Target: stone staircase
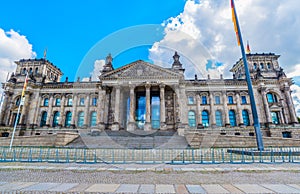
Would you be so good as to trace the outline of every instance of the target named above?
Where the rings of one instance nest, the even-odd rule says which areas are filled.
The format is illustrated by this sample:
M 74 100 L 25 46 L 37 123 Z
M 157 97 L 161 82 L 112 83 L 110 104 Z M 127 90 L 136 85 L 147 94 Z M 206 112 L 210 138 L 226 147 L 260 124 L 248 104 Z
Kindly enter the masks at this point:
M 180 149 L 188 147 L 187 141 L 184 137 L 180 136 L 174 131 L 145 131 L 139 130 L 131 132 L 125 131 L 124 130 L 118 131 L 112 131 L 108 130 L 96 133 L 91 133 L 86 130 L 82 130 L 78 132 L 80 133 L 80 137 L 74 141 L 67 145 L 67 147 L 80 148 L 118 148 L 123 149 L 121 148 L 132 149 L 164 149 L 168 148 L 173 149 L 178 148 Z

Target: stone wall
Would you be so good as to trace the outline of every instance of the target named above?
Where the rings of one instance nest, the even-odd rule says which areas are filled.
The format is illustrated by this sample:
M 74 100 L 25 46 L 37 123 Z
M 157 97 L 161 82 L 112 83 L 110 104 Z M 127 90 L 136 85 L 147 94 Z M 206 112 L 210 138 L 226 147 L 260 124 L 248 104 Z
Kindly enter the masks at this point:
M 212 147 L 219 148 L 237 148 L 256 147 L 257 145 L 255 136 L 240 136 L 226 135 L 222 135 L 218 133 L 204 133 L 195 131 L 191 132 L 191 131 L 185 134 L 186 139 L 189 145 L 193 148 L 208 148 Z M 300 141 L 299 139 L 272 137 L 265 137 L 263 138 L 264 146 L 267 147 L 296 147 L 300 146 Z
M 24 136 L 16 136 L 14 137 L 13 146 L 48 146 L 52 147 L 57 146 L 65 146 L 80 136 L 79 135 L 78 133 L 66 132 L 58 132 L 60 133 L 46 135 L 42 135 Z M 11 137 L 1 137 L 0 140 L 0 146 L 8 146 L 10 145 Z

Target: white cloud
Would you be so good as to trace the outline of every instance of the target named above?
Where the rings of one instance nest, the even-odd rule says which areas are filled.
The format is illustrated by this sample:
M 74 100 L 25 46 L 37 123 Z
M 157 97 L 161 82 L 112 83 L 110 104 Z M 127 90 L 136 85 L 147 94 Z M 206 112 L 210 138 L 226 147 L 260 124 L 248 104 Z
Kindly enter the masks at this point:
M 238 47 L 231 17 L 230 1 L 210 0 L 187 0 L 183 12 L 177 16 L 169 18 L 164 22 L 165 28 L 165 35 L 163 39 L 155 43 L 150 50 L 149 58 L 156 64 L 164 64 L 169 67 L 172 63 L 171 56 L 176 49 L 180 55 L 184 56 L 182 62 L 187 73 L 187 76 L 192 77 L 191 72 L 201 75 L 205 78 L 208 73 L 216 75 L 223 71 L 226 77 L 231 77 L 229 70 L 232 66 L 241 56 L 239 47 Z M 300 1 L 290 0 L 274 0 L 270 1 L 252 0 L 236 0 L 235 2 L 244 42 L 249 40 L 252 53 L 267 53 L 271 52 L 281 55 L 280 64 L 285 70 L 286 74 L 290 77 L 300 76 L 300 51 L 299 47 L 300 43 L 300 36 L 298 35 L 300 30 L 300 15 L 299 13 Z M 292 86 L 294 92 L 293 96 L 298 113 L 300 117 L 300 87 L 296 85 Z M 217 62 L 222 62 L 224 65 L 220 67 L 207 70 L 206 61 L 211 59 Z
M 20 59 L 27 58 L 32 58 L 36 57 L 36 53 L 32 51 L 32 46 L 24 35 L 21 35 L 13 30 L 6 32 L 2 29 L 0 27 L 0 67 L 1 65 L 0 72 L 0 82 L 5 82 L 5 80 L 7 76 L 7 74 L 15 71 L 16 65 L 14 62 Z
M 300 87 L 297 85 L 292 85 L 291 87 L 293 100 L 294 102 L 296 112 L 298 117 L 300 117 Z
M 100 79 L 98 78 L 101 73 L 100 73 L 103 68 L 103 67 L 105 64 L 105 60 L 101 60 L 103 59 L 99 60 L 96 60 L 94 63 L 94 68 L 92 72 L 90 73 L 92 81 L 97 81 Z
M 169 18 L 164 24 L 166 26 L 165 30 L 166 34 L 163 40 L 157 42 L 150 51 L 150 57 L 155 63 L 158 61 L 169 61 L 171 55 L 166 55 L 165 47 L 175 50 L 182 50 L 181 54 L 190 59 L 200 69 L 205 69 L 203 59 L 198 59 L 202 54 L 198 44 L 202 44 L 206 47 L 209 54 L 214 61 L 219 61 L 224 63 L 223 71 L 228 76 L 228 70 L 241 56 L 239 48 L 237 45 L 231 17 L 230 1 L 210 0 L 206 0 L 198 1 L 188 0 L 185 5 L 183 12 L 177 16 Z M 300 15 L 297 8 L 300 7 L 300 1 L 290 0 L 283 1 L 279 0 L 266 1 L 256 0 L 237 0 L 235 1 L 244 41 L 249 39 L 252 53 L 271 52 L 282 55 L 280 59 L 281 64 L 287 73 L 292 72 L 294 65 L 300 63 L 299 47 L 300 41 L 298 34 L 300 30 Z M 185 68 L 195 67 L 188 64 Z M 163 58 L 168 56 L 168 60 Z M 185 38 L 188 34 L 189 39 Z M 182 38 L 182 34 L 185 34 Z

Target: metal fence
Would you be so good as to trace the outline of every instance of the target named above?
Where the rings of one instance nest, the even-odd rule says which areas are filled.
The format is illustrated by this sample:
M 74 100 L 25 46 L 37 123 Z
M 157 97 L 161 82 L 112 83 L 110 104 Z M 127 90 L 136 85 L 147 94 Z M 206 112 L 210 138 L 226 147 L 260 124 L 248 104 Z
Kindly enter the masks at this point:
M 49 148 L 27 147 L 14 147 L 11 149 L 8 147 L 0 147 L 0 162 L 44 162 L 67 163 L 108 163 L 112 164 L 131 163 L 139 163 L 143 164 L 152 163 L 188 164 L 192 163 L 197 164 L 208 164 L 231 163 L 281 163 L 283 162 L 300 163 L 300 147 L 280 148 L 266 148 L 265 151 L 256 151 L 255 149 L 245 148 L 238 149 L 238 148 L 222 148 L 216 149 L 212 148 L 194 149 L 87 149 L 65 148 Z

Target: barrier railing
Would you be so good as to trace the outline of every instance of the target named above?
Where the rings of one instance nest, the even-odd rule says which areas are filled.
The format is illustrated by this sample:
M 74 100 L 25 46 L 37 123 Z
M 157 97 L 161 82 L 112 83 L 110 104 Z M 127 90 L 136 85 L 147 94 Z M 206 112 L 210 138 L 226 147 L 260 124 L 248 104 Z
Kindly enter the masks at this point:
M 278 148 L 266 148 L 265 151 L 257 151 L 252 148 L 227 148 L 179 149 L 87 149 L 65 148 L 14 147 L 10 150 L 9 147 L 0 147 L 0 162 L 45 162 L 68 163 L 109 163 L 113 164 L 120 163 L 158 163 L 183 164 L 195 163 L 208 164 L 231 163 L 281 163 L 283 162 L 300 163 L 300 147 Z

